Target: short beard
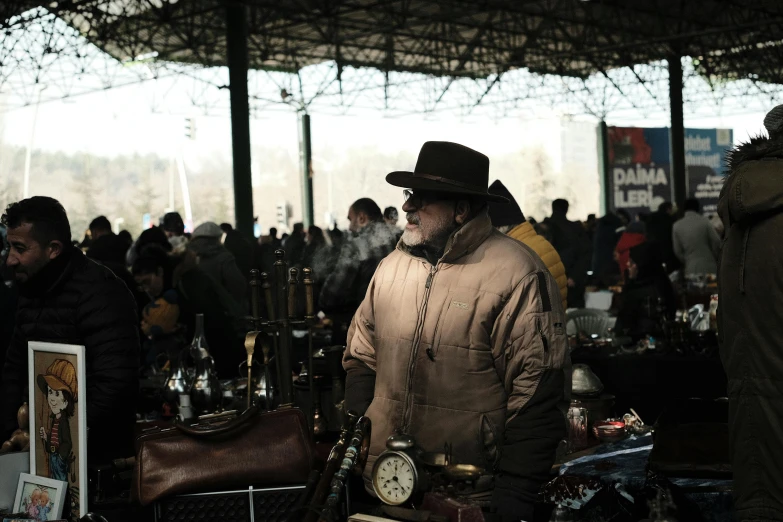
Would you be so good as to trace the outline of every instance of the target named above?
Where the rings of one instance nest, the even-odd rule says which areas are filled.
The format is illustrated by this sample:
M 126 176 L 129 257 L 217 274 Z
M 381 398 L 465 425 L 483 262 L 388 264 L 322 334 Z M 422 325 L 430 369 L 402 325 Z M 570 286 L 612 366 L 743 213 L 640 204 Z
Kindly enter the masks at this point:
M 420 217 L 414 212 L 410 212 L 406 214 L 407 222 L 418 225 L 417 230 L 411 230 L 405 229 L 402 236 L 402 240 L 403 244 L 409 247 L 421 247 L 438 251 L 443 250 L 450 235 L 457 227 L 452 216 L 445 215 L 439 220 L 425 227 L 421 225 Z

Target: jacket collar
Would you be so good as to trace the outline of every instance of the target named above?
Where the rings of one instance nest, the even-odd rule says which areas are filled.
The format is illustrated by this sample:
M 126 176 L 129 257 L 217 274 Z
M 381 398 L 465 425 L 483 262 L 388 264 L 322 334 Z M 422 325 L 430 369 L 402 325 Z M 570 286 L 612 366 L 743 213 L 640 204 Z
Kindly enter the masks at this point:
M 19 289 L 20 295 L 30 298 L 37 297 L 41 297 L 54 292 L 72 276 L 76 264 L 80 261 L 85 261 L 84 254 L 76 247 L 70 246 L 65 248 L 61 254 L 42 268 L 41 270 L 26 283 L 19 285 Z
M 437 263 L 453 263 L 462 257 L 474 251 L 490 236 L 494 229 L 488 214 L 483 212 L 476 217 L 454 231 L 449 237 L 443 254 Z M 408 247 L 400 240 L 397 248 L 406 253 L 415 257 L 424 259 L 419 252 Z

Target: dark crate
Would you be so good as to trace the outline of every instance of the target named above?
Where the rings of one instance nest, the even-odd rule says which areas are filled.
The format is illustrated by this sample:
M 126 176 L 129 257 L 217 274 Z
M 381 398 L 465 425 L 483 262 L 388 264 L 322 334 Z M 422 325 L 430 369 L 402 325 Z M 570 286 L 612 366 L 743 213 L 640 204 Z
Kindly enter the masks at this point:
M 157 522 L 285 522 L 289 514 L 293 512 L 297 502 L 305 486 L 293 486 L 282 488 L 252 489 L 175 496 L 155 503 L 155 517 Z

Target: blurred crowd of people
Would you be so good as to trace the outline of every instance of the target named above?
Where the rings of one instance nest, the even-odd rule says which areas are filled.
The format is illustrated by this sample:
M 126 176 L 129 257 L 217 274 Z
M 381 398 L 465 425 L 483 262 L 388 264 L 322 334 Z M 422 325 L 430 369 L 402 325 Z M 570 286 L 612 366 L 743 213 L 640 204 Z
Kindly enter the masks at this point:
M 100 215 L 91 222 L 83 242 L 62 241 L 61 253 L 54 254 L 51 246 L 37 252 L 37 261 L 24 260 L 34 250 L 19 237 L 20 223 L 31 222 L 44 231 L 63 229 L 62 238 L 71 237 L 66 213 L 55 199 L 38 197 L 12 205 L 7 212 L 21 214 L 8 223 L 15 236 L 4 242 L 4 257 L 13 243 L 15 251 L 3 265 L 4 285 L 0 285 L 0 311 L 9 317 L 18 309 L 34 309 L 27 313 L 58 318 L 56 306 L 71 306 L 74 292 L 54 271 L 85 270 L 80 258 L 93 260 L 115 275 L 129 292 L 127 302 L 134 312 L 140 348 L 136 370 L 141 372 L 158 370 L 179 353 L 195 334 L 197 314 L 204 314 L 204 328 L 220 379 L 238 378 L 240 364 L 245 358 L 243 343 L 249 306 L 248 284 L 251 270 L 272 274 L 277 256 L 283 254 L 290 267 L 312 267 L 318 310 L 327 316 L 333 344 L 344 344 L 353 317 L 364 298 L 377 267 L 397 247 L 404 230 L 398 226 L 400 215 L 396 208 L 381 209 L 370 197 L 356 200 L 347 211 L 348 229 L 308 227 L 296 222 L 289 233 L 280 234 L 273 228 L 253 242 L 227 223 L 204 222 L 189 233 L 179 213 L 166 213 L 158 223 L 134 238 L 126 231 L 114 232 L 108 218 Z M 529 246 L 542 260 L 556 281 L 564 308 L 584 308 L 586 287 L 625 284 L 623 305 L 617 327 L 639 336 L 647 329 L 645 308 L 653 298 L 673 313 L 676 303 L 669 275 L 679 269 L 685 274 L 714 273 L 720 239 L 710 220 L 700 214 L 697 201 L 688 201 L 680 218 L 671 203 L 663 203 L 657 212 L 632 218 L 622 210 L 582 222 L 568 220 L 569 202 L 560 198 L 552 202 L 552 215 L 540 223 L 527 219 L 509 191 L 497 180 L 489 192 L 503 196 L 508 203 L 488 202 L 488 212 L 495 229 Z M 7 353 L 6 380 L 20 362 L 12 352 L 13 324 L 7 320 L 0 329 L 0 367 Z M 79 296 L 105 284 L 105 277 L 96 272 L 91 283 L 73 276 Z M 11 272 L 18 278 L 25 273 L 44 284 L 32 298 L 30 287 L 42 285 L 15 285 Z M 108 330 L 116 321 L 108 304 L 94 311 Z M 137 355 L 119 354 L 111 364 Z M 403 222 L 415 222 L 415 214 L 406 213 Z M 132 387 L 137 386 L 138 372 L 134 370 Z M 83 320 L 77 307 L 75 323 Z M 39 272 L 53 272 L 47 276 L 35 275 Z M 44 301 L 32 299 L 45 294 Z
M 275 251 L 282 250 L 290 267 L 312 267 L 319 308 L 331 318 L 333 342 L 343 344 L 349 323 L 379 262 L 394 249 L 403 231 L 398 225 L 400 215 L 395 207 L 381 208 L 370 198 L 360 198 L 347 210 L 348 230 L 294 224 L 290 232 L 280 235 L 274 226 L 254 242 L 240 234 L 230 223 L 204 222 L 188 234 L 183 219 L 176 211 L 165 214 L 157 225 L 143 231 L 135 240 L 126 230 L 115 233 L 107 216 L 96 216 L 78 247 L 91 259 L 106 267 L 125 283 L 135 299 L 143 341 L 142 362 L 151 364 L 172 345 L 181 344 L 194 335 L 195 314 L 204 314 L 206 334 L 220 354 L 217 358 L 220 377 L 233 378 L 244 356 L 242 319 L 248 312 L 248 280 L 252 269 L 271 274 L 276 260 Z M 629 323 L 630 330 L 644 329 L 635 319 L 643 296 L 663 299 L 672 313 L 676 305 L 669 281 L 681 274 L 716 274 L 721 229 L 715 222 L 700 214 L 697 200 L 687 200 L 681 214 L 669 201 L 661 204 L 656 212 L 632 217 L 622 209 L 599 218 L 592 214 L 585 222 L 568 220 L 569 202 L 561 198 L 552 202 L 552 214 L 541 222 L 526 218 L 516 201 L 499 180 L 489 190 L 510 199 L 510 204 L 491 203 L 490 212 L 495 228 L 528 245 L 542 258 L 559 285 L 563 304 L 568 308 L 584 308 L 586 287 L 608 287 L 626 283 L 625 311 L 620 314 L 620 325 Z M 2 308 L 12 314 L 15 291 L 7 273 L 2 298 Z M 12 333 L 10 328 L 3 328 L 0 340 L 5 347 Z

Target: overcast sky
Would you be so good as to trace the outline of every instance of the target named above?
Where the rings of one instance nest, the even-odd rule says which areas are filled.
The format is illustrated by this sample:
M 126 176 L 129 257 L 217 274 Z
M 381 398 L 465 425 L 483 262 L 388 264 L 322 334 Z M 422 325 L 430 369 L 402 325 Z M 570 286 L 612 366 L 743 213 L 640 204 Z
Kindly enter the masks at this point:
M 157 100 L 155 85 L 148 83 L 99 92 L 63 101 L 46 102 L 40 105 L 34 137 L 34 147 L 71 153 L 86 152 L 107 156 L 152 152 L 162 155 L 172 155 L 184 141 L 185 115 L 181 105 Z M 423 141 L 444 140 L 460 142 L 492 156 L 518 150 L 530 144 L 543 144 L 553 154 L 557 154 L 547 136 L 559 115 L 543 107 L 533 115 L 495 119 L 482 115 L 471 116 L 468 120 L 455 117 L 446 112 L 390 118 L 379 111 L 363 111 L 351 116 L 339 116 L 311 113 L 313 147 L 315 151 L 322 148 L 337 150 L 350 147 L 373 146 L 385 151 L 418 151 Z M 189 162 L 197 162 L 201 156 L 218 154 L 230 159 L 231 151 L 230 122 L 226 115 L 208 117 L 196 110 L 190 110 L 196 121 L 196 140 L 187 143 L 186 152 Z M 293 110 L 284 107 L 256 117 L 251 123 L 251 139 L 254 144 L 298 150 L 297 116 Z M 732 128 L 736 142 L 762 130 L 763 113 L 755 112 L 740 116 L 721 116 L 705 119 L 686 119 L 686 128 Z M 35 113 L 34 106 L 3 113 L 5 142 L 25 146 L 29 142 Z M 659 113 L 657 117 L 645 119 L 608 119 L 609 124 L 646 127 L 668 126 L 667 113 Z M 176 90 L 167 94 L 166 100 L 185 98 L 185 92 L 179 98 Z

